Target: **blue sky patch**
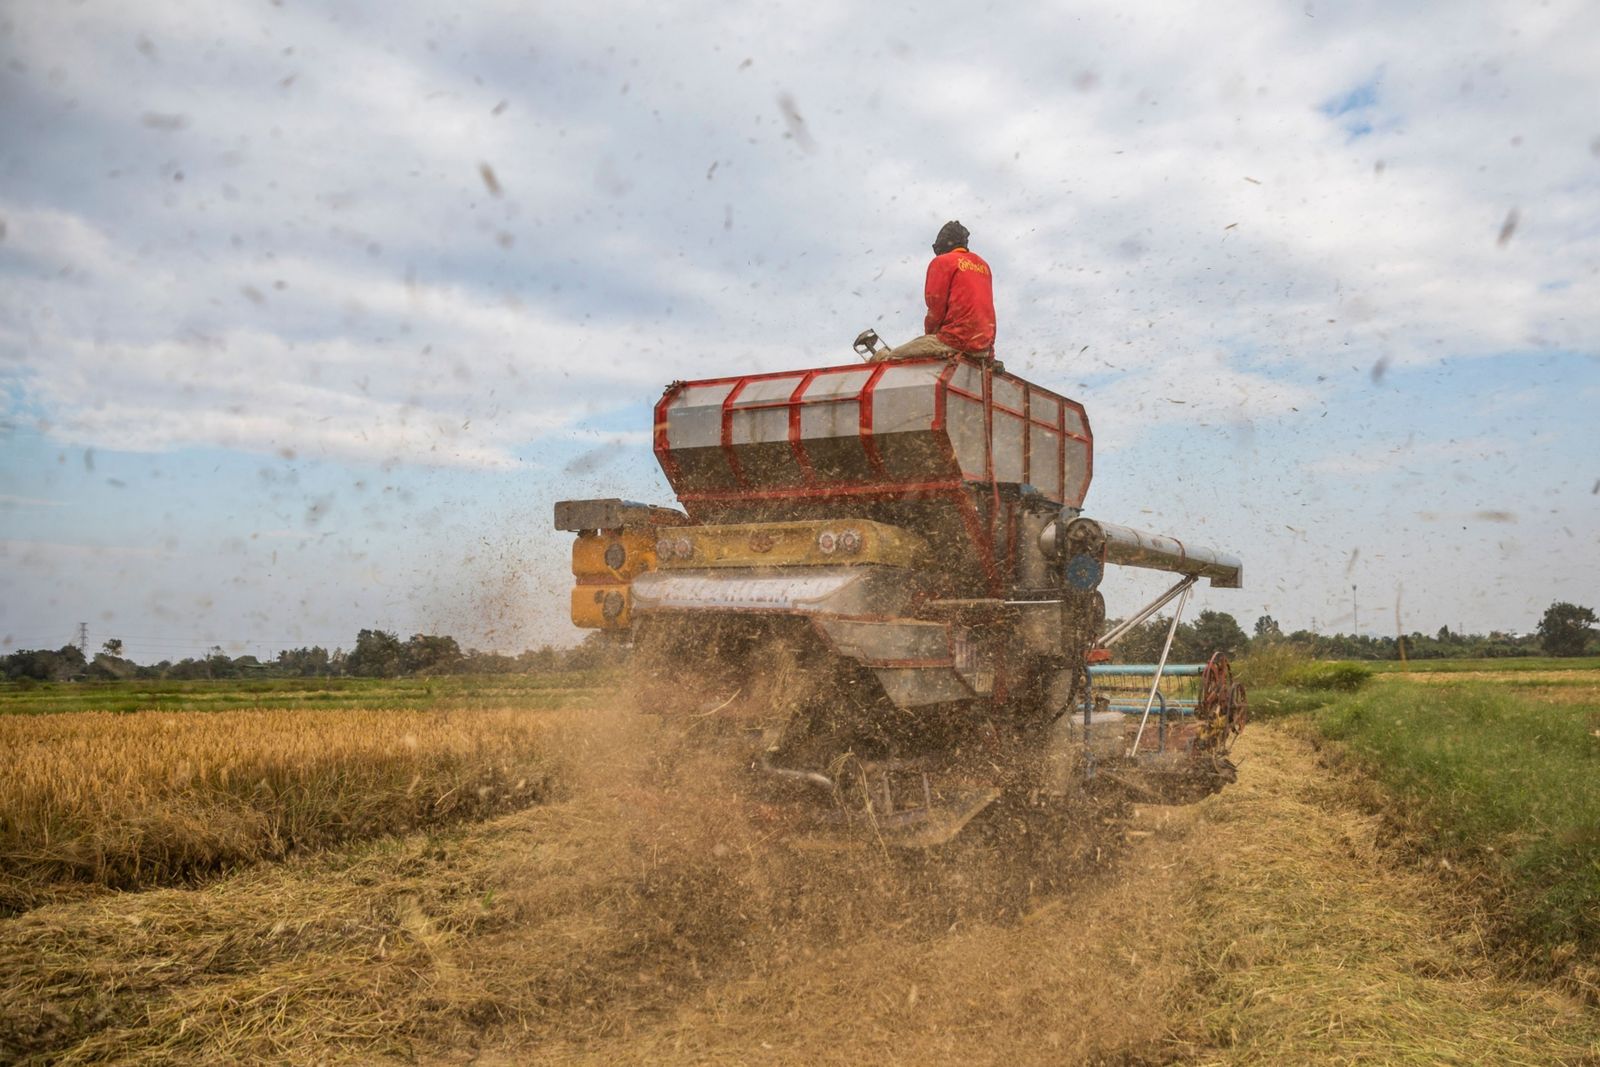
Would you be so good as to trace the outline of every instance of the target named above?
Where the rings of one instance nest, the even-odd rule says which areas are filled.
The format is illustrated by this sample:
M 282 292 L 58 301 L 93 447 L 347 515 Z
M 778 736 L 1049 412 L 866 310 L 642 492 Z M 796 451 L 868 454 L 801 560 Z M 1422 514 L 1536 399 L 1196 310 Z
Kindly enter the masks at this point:
M 1379 99 L 1380 72 L 1347 91 L 1326 101 L 1317 109 L 1324 114 L 1339 121 L 1341 126 L 1353 140 L 1372 133 L 1375 127 L 1373 120 Z

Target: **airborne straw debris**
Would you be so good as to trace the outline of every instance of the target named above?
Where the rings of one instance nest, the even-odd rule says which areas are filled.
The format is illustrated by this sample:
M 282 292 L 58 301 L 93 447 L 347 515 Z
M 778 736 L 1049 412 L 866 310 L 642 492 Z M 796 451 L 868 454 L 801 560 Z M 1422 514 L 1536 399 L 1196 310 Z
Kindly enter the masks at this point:
M 174 132 L 184 130 L 188 125 L 188 118 L 182 114 L 170 113 L 146 112 L 141 117 L 141 122 L 145 127 L 166 132 Z
M 788 128 L 788 134 L 801 149 L 809 153 L 815 150 L 815 143 L 792 95 L 784 91 L 777 98 L 778 106 Z
M 487 162 L 481 162 L 479 166 L 480 175 L 487 190 L 495 197 L 503 196 L 503 190 L 494 170 Z
M 1508 213 L 1499 232 L 1497 239 L 1497 245 L 1503 248 L 1507 245 L 1516 231 L 1519 221 L 1519 211 L 1513 207 Z

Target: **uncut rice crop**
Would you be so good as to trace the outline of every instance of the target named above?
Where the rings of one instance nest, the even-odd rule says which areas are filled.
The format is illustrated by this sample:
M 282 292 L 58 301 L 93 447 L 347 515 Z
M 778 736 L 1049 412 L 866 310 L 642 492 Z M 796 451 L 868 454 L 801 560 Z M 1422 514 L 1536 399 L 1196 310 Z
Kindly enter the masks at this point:
M 91 882 L 122 888 L 176 882 L 244 863 L 282 857 L 291 851 L 482 816 L 536 802 L 548 792 L 552 775 L 537 716 L 515 710 L 451 712 L 340 709 L 119 714 L 97 713 L 0 718 L 0 820 L 0 905 L 15 910 L 26 886 L 53 881 Z

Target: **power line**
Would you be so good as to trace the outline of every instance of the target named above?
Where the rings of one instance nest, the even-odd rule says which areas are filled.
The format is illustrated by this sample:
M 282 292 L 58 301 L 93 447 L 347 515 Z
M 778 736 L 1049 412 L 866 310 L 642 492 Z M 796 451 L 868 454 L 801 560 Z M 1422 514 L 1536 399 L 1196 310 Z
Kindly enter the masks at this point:
M 308 645 L 326 643 L 313 638 L 301 637 L 277 639 L 253 638 L 240 639 L 228 638 L 173 637 L 139 634 L 130 634 L 120 630 L 111 632 L 111 637 L 122 640 L 124 644 L 149 644 L 173 647 L 209 648 L 217 645 L 241 647 L 300 647 Z M 30 646 L 59 648 L 62 644 L 78 645 L 84 635 L 75 633 L 70 639 L 63 641 L 56 637 L 18 637 L 12 634 L 10 643 L 14 646 Z
M 323 647 L 331 652 L 346 645 L 340 642 L 325 643 L 303 638 L 275 643 L 253 640 L 210 640 L 147 637 L 143 638 L 114 638 L 121 642 L 120 654 L 127 658 L 145 661 L 168 659 L 202 658 L 216 648 L 231 657 L 251 655 L 263 661 L 275 658 L 279 652 L 305 647 Z M 0 645 L 0 655 L 29 650 L 55 651 L 65 647 L 76 647 L 86 659 L 90 659 L 88 636 L 81 630 L 70 639 L 26 637 L 19 638 L 9 634 L 11 640 Z

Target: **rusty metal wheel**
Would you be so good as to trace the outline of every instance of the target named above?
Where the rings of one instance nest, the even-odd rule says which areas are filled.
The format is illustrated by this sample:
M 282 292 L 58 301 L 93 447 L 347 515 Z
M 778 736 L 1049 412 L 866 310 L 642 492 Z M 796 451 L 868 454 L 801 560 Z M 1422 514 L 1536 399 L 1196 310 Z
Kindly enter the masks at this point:
M 1225 754 L 1242 729 L 1248 717 L 1244 686 L 1233 681 L 1229 661 L 1224 653 L 1217 652 L 1208 661 L 1202 673 L 1200 690 L 1195 714 L 1202 726 L 1204 739 L 1208 747 L 1219 754 Z

